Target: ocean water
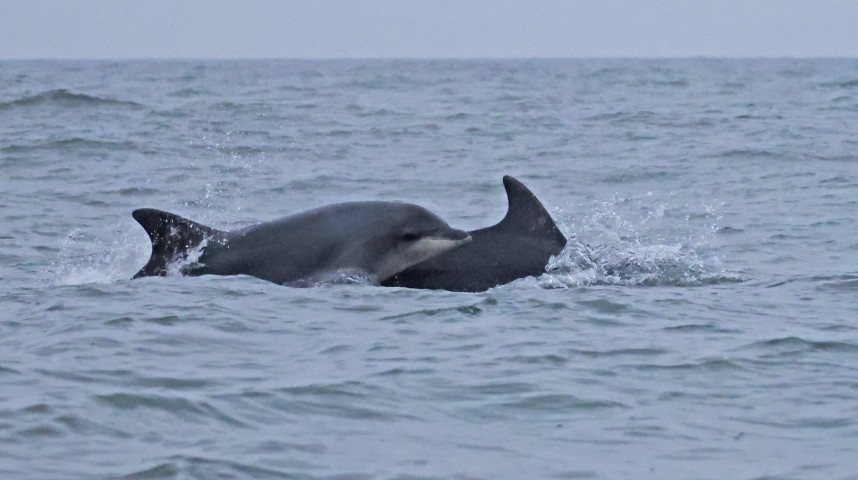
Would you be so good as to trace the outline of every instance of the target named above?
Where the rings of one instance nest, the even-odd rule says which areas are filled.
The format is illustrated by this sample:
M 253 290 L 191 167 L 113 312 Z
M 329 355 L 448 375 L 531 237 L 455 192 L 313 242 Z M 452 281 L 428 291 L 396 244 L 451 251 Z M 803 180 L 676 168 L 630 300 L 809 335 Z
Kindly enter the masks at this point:
M 401 479 L 667 479 L 858 479 L 858 60 L 699 60 L 1 62 L 0 77 L 0 477 L 11 479 L 176 478 Z M 399 200 L 422 204 L 459 228 L 473 229 L 495 224 L 507 208 L 500 177 L 508 173 L 520 179 L 541 199 L 571 241 L 543 275 L 476 294 L 375 287 L 364 283 L 291 289 L 247 277 L 129 278 L 149 258 L 149 239 L 129 214 L 140 207 L 162 208 L 219 228 L 239 227 L 336 201 Z

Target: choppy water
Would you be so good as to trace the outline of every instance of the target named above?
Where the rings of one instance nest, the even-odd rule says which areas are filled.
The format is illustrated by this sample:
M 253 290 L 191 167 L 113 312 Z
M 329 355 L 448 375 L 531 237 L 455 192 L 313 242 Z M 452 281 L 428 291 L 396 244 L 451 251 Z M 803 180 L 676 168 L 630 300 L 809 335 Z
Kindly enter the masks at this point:
M 858 60 L 537 61 L 0 62 L 0 477 L 5 478 L 450 478 L 473 479 L 524 478 L 858 478 L 858 136 Z M 221 228 L 267 220 L 327 203 L 363 199 L 405 200 L 426 206 L 460 229 L 492 225 L 504 214 L 503 174 L 514 174 L 538 195 L 570 238 L 569 248 L 549 265 L 550 273 L 478 294 L 379 288 L 360 284 L 296 290 L 245 277 L 128 279 L 148 258 L 148 239 L 129 214 L 136 207 L 159 207 Z

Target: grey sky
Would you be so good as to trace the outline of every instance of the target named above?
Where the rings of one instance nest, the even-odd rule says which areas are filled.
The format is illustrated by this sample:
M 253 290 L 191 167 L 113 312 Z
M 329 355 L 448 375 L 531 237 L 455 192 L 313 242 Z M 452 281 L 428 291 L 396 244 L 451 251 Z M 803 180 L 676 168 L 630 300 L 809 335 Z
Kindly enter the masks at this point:
M 241 58 L 278 57 L 319 58 L 342 57 L 526 57 L 831 56 L 858 57 L 858 1 L 848 0 L 618 0 L 614 1 L 502 0 L 352 0 L 251 1 L 199 0 L 0 0 L 0 58 Z

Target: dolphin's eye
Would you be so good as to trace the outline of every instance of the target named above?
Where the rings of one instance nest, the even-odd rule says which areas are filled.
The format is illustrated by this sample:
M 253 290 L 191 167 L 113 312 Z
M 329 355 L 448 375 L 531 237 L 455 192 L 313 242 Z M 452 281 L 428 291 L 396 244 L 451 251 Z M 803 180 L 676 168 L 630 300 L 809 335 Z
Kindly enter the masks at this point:
M 419 235 L 415 233 L 406 233 L 401 236 L 402 240 L 407 242 L 411 242 L 415 241 L 419 239 Z

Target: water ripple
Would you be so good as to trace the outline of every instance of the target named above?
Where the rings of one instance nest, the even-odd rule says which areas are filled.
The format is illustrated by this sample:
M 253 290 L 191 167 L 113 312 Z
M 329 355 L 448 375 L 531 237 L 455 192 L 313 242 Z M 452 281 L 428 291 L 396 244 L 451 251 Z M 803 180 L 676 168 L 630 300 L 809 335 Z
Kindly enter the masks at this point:
M 755 342 L 743 348 L 756 349 L 768 353 L 780 355 L 786 355 L 807 352 L 823 352 L 846 353 L 854 353 L 858 352 L 858 344 L 856 344 L 840 341 L 817 341 L 809 340 L 795 336 L 784 337 Z
M 590 411 L 603 409 L 624 408 L 627 406 L 619 402 L 604 400 L 581 399 L 573 395 L 563 394 L 540 394 L 538 395 L 532 395 L 516 401 L 503 404 L 501 405 L 505 407 L 528 412 L 541 411 L 556 411 L 573 412 Z
M 126 480 L 150 480 L 184 478 L 202 479 L 217 478 L 239 478 L 282 479 L 294 480 L 296 476 L 285 471 L 261 467 L 251 464 L 197 456 L 177 455 L 170 457 L 168 461 L 127 474 L 119 474 L 118 478 Z M 367 478 L 364 476 L 355 476 L 356 479 Z
M 196 422 L 205 422 L 209 419 L 214 419 L 234 427 L 244 427 L 244 423 L 222 412 L 206 401 L 195 401 L 173 395 L 145 394 L 125 392 L 118 392 L 110 394 L 96 395 L 95 398 L 109 407 L 119 410 L 131 410 L 142 409 L 167 414 L 171 416 L 175 416 L 177 420 Z

